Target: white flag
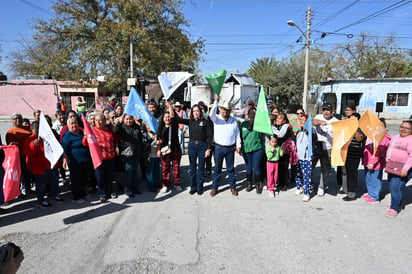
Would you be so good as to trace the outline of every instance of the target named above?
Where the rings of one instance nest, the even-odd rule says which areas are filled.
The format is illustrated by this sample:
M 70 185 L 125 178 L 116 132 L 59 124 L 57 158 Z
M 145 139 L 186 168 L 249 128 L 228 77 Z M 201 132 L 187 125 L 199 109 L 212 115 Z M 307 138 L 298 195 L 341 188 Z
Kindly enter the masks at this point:
M 162 72 L 158 77 L 159 82 L 164 96 L 166 100 L 186 81 L 195 74 L 193 74 L 186 72 Z
M 51 165 L 52 169 L 56 163 L 57 162 L 64 151 L 62 147 L 55 137 L 47 121 L 44 116 L 43 112 L 41 112 L 40 117 L 39 132 L 39 136 L 43 139 L 44 145 L 44 151 L 46 159 L 48 159 Z

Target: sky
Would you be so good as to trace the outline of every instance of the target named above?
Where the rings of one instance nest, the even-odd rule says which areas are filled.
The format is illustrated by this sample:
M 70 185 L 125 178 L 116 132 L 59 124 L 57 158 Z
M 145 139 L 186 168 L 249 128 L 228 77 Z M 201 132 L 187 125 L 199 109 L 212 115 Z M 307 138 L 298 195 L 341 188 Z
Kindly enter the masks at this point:
M 193 0 L 184 5 L 183 10 L 185 17 L 190 21 L 190 26 L 185 29 L 193 41 L 201 37 L 205 40 L 205 52 L 202 56 L 203 62 L 199 63 L 200 75 L 206 75 L 224 69 L 229 73 L 246 73 L 251 63 L 258 58 L 273 57 L 277 60 L 289 57 L 293 54 L 303 54 L 306 38 L 301 33 L 297 27 L 292 27 L 287 24 L 287 20 L 293 20 L 304 33 L 307 27 L 307 8 L 311 7 L 312 21 L 310 37 L 311 47 L 317 46 L 330 49 L 341 43 L 349 43 L 356 40 L 362 32 L 367 32 L 382 39 L 391 35 L 396 37 L 398 46 L 403 50 L 412 49 L 412 1 L 368 0 L 345 1 L 339 0 L 317 0 L 311 1 L 287 0 Z M 30 41 L 34 32 L 31 26 L 34 18 L 50 19 L 53 15 L 50 0 L 0 0 L 0 42 L 2 61 L 0 68 L 10 79 L 12 74 L 8 65 L 8 57 L 11 51 L 22 49 L 24 44 Z M 320 37 L 322 32 L 331 33 L 324 38 Z M 347 36 L 353 34 L 353 39 Z

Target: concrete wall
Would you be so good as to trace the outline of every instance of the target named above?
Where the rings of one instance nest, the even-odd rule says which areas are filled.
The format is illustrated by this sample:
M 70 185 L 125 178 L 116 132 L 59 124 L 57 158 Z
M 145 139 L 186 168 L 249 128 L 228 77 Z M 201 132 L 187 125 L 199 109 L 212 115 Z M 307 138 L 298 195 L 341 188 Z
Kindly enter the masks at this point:
M 33 110 L 21 99 L 23 98 L 35 109 L 40 109 L 46 114 L 52 115 L 53 117 L 56 109 L 56 104 L 57 100 L 54 94 L 54 85 L 2 85 L 0 88 L 0 115 L 10 115 L 14 112 L 18 112 L 29 119 L 33 119 Z

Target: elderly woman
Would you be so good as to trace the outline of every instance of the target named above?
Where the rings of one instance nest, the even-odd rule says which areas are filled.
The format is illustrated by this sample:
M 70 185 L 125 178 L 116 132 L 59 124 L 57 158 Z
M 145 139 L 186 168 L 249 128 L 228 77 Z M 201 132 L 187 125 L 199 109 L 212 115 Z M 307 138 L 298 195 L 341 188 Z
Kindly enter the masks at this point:
M 254 175 L 256 186 L 256 194 L 262 194 L 263 182 L 265 177 L 262 173 L 262 162 L 264 159 L 265 152 L 264 151 L 264 138 L 263 134 L 253 130 L 254 123 L 256 111 L 257 108 L 251 107 L 247 114 L 249 119 L 243 122 L 240 127 L 241 131 L 242 149 L 244 158 L 246 165 L 246 172 L 248 185 L 247 186 L 246 191 L 249 192 L 253 189 L 253 175 Z
M 190 166 L 191 188 L 189 192 L 192 195 L 197 192 L 199 196 L 203 194 L 204 168 L 205 158 L 210 156 L 213 139 L 213 130 L 211 121 L 204 118 L 203 113 L 199 105 L 196 104 L 192 106 L 189 119 L 182 119 L 175 115 L 178 122 L 187 125 L 189 129 L 190 139 L 188 146 L 188 150 Z
M 412 121 L 403 121 L 399 130 L 399 134 L 394 136 L 391 140 L 389 144 L 386 156 L 386 167 L 385 171 L 388 172 L 388 177 L 391 195 L 391 203 L 390 208 L 386 216 L 390 218 L 396 217 L 399 211 L 401 205 L 403 193 L 406 184 L 412 177 Z M 400 173 L 396 171 L 400 169 Z
M 101 202 L 105 202 L 109 198 L 116 198 L 117 196 L 113 191 L 112 181 L 113 183 L 114 173 L 115 157 L 118 151 L 118 141 L 117 137 L 113 132 L 110 127 L 106 125 L 106 120 L 104 114 L 96 114 L 95 119 L 96 126 L 92 128 L 96 136 L 97 142 L 102 152 L 103 160 L 102 164 L 98 167 L 95 171 L 98 187 L 98 195 Z M 85 141 L 85 137 L 83 140 Z
M 96 113 L 95 112 L 91 112 L 88 116 L 88 119 L 89 123 L 92 128 L 95 126 L 95 117 Z
M 161 192 L 166 193 L 170 184 L 170 174 L 171 168 L 174 180 L 175 188 L 178 192 L 182 190 L 181 184 L 180 173 L 180 161 L 182 156 L 182 152 L 180 146 L 179 140 L 178 133 L 179 126 L 171 103 L 166 101 L 167 111 L 161 117 L 157 133 L 158 142 L 157 149 L 157 156 L 160 157 L 162 165 L 162 186 Z M 167 147 L 169 151 L 166 153 L 165 151 Z
M 119 123 L 116 124 L 114 128 L 114 132 L 118 135 L 119 139 L 119 145 L 120 157 L 124 165 L 125 173 L 125 177 L 124 192 L 130 199 L 136 195 L 141 193 L 138 188 L 138 177 L 140 166 L 140 159 L 143 155 L 143 150 L 142 135 L 140 127 L 135 123 L 132 115 L 125 114 L 127 115 L 122 115 L 119 119 Z
M 87 178 L 88 171 L 90 164 L 90 153 L 88 148 L 83 145 L 82 141 L 84 136 L 83 131 L 79 129 L 77 118 L 74 117 L 67 120 L 68 131 L 66 133 L 63 137 L 62 141 L 62 145 L 64 149 L 65 153 L 63 160 L 63 167 L 65 168 L 69 167 L 70 172 L 71 182 L 72 201 L 76 203 L 85 203 L 84 197 L 86 196 L 85 190 L 84 190 L 87 183 Z

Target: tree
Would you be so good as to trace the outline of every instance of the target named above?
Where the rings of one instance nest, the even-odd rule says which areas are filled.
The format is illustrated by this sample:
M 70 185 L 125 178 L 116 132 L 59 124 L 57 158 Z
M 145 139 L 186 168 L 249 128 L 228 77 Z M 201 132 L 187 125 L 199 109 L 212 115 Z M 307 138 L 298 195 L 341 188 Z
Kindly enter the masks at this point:
M 34 43 L 26 47 L 24 51 L 13 55 L 13 69 L 20 74 L 50 74 L 54 79 L 71 80 L 86 80 L 95 79 L 99 75 L 106 75 L 108 88 L 126 88 L 130 59 L 129 44 L 133 41 L 133 67 L 145 75 L 156 75 L 163 71 L 183 70 L 191 72 L 195 71 L 203 49 L 203 39 L 191 42 L 183 28 L 189 25 L 181 11 L 183 2 L 172 0 L 64 0 L 55 2 L 52 7 L 55 12 L 55 17 L 48 21 L 37 19 L 34 24 L 36 31 Z
M 359 77 L 370 78 L 383 78 L 404 77 L 408 77 L 412 76 L 411 66 L 412 62 L 411 56 L 403 52 L 398 46 L 395 39 L 391 36 L 387 38 L 383 39 L 368 33 L 362 33 L 356 42 L 337 47 L 341 49 L 342 57 L 348 61 L 345 66 L 345 70 L 348 78 L 355 78 Z

